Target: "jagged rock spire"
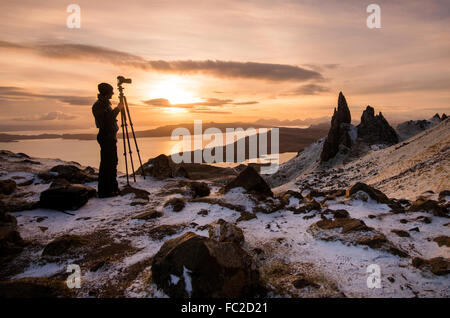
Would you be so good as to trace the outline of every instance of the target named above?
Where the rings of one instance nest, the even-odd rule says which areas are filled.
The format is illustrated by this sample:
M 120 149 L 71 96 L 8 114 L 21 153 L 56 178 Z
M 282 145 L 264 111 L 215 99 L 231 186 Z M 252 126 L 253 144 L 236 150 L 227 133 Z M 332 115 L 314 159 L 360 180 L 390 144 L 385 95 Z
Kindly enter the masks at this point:
M 351 115 L 345 97 L 341 91 L 338 98 L 338 107 L 334 109 L 334 113 L 331 122 L 331 126 L 326 140 L 323 147 L 321 155 L 321 161 L 327 161 L 335 156 L 339 150 L 339 145 L 344 145 L 350 147 L 352 142 L 348 132 L 351 120 Z
M 358 138 L 365 142 L 369 144 L 387 144 L 389 145 L 397 143 L 400 139 L 394 129 L 390 126 L 388 122 L 384 117 L 381 112 L 376 116 L 375 113 L 374 108 L 368 105 L 363 113 L 361 117 L 361 123 L 357 126 L 358 130 Z

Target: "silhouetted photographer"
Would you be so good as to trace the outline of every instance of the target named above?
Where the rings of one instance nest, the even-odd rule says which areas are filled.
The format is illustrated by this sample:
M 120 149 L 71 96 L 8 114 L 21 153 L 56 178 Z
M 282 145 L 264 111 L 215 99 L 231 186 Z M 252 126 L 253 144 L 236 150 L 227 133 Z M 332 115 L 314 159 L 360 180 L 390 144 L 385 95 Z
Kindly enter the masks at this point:
M 95 120 L 96 125 L 99 130 L 97 137 L 97 140 L 101 148 L 101 160 L 99 169 L 98 186 L 98 197 L 102 198 L 115 196 L 120 193 L 117 180 L 117 166 L 118 162 L 117 149 L 117 133 L 119 129 L 116 117 L 122 111 L 124 106 L 122 100 L 120 102 L 116 108 L 112 109 L 110 100 L 114 93 L 114 89 L 110 84 L 104 83 L 100 83 L 98 86 L 98 99 L 93 105 L 92 110 Z

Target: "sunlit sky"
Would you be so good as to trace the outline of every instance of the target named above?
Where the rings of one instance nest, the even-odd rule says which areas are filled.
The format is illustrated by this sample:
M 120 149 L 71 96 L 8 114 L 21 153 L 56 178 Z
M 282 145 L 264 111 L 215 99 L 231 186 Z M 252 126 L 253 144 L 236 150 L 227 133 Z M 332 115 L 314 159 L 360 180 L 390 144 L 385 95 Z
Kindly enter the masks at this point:
M 345 93 L 354 119 L 359 118 L 364 107 L 369 104 L 393 121 L 431 117 L 435 113 L 450 112 L 450 2 L 446 0 L 375 0 L 371 2 L 354 0 L 293 0 L 289 1 L 257 0 L 216 0 L 156 1 L 152 0 L 98 1 L 76 0 L 81 9 L 81 29 L 69 29 L 66 25 L 68 0 L 16 0 L 0 2 L 0 53 L 0 131 L 33 130 L 89 129 L 94 126 L 90 107 L 96 98 L 98 82 L 108 82 L 115 86 L 117 75 L 133 78 L 133 82 L 125 87 L 135 126 L 139 130 L 167 124 L 191 122 L 195 119 L 218 122 L 253 121 L 260 119 L 291 120 L 331 116 L 339 91 Z M 381 29 L 368 29 L 366 6 L 373 2 L 381 6 Z M 117 90 L 112 103 L 117 104 Z

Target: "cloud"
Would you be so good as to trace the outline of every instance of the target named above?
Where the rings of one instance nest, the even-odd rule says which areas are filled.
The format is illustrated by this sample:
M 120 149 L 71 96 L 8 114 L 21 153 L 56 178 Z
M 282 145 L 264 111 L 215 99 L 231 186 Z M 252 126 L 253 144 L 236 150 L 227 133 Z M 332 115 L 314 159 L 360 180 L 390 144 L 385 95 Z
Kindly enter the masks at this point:
M 171 104 L 169 100 L 164 98 L 158 98 L 156 99 L 146 100 L 142 102 L 146 105 L 156 107 L 166 107 L 189 108 L 187 109 L 197 108 L 198 111 L 200 107 L 222 107 L 228 105 L 234 106 L 251 105 L 260 103 L 256 101 L 236 102 L 231 99 L 227 99 L 207 98 L 203 100 L 206 100 L 201 102 L 189 103 Z
M 52 111 L 54 112 L 50 112 L 40 115 L 31 116 L 25 117 L 21 117 L 13 118 L 13 120 L 18 121 L 43 121 L 64 120 L 71 120 L 77 118 L 77 116 L 65 113 L 58 111 Z
M 189 111 L 191 113 L 195 113 L 212 114 L 232 114 L 232 112 L 226 111 L 220 111 L 205 109 L 194 109 Z
M 285 93 L 281 94 L 283 96 L 308 95 L 318 95 L 318 94 L 330 92 L 330 88 L 321 85 L 313 84 L 307 84 L 297 87 L 297 88 Z
M 66 104 L 77 106 L 82 105 L 92 105 L 95 100 L 91 97 L 82 96 L 60 95 L 53 95 L 36 93 L 32 92 L 20 87 L 0 86 L 0 99 L 3 100 L 10 101 L 28 99 L 47 99 L 56 100 Z
M 90 60 L 117 65 L 127 66 L 145 70 L 152 70 L 166 73 L 183 74 L 202 74 L 220 78 L 235 78 L 254 79 L 272 81 L 295 81 L 300 82 L 313 80 L 320 81 L 324 80 L 322 74 L 317 71 L 304 68 L 295 65 L 253 62 L 224 61 L 218 60 L 177 60 L 173 61 L 157 60 L 147 60 L 139 56 L 124 52 L 98 46 L 79 44 L 62 43 L 58 44 L 44 44 L 24 45 L 4 41 L 0 41 L 0 48 L 7 49 L 31 52 L 49 58 L 67 60 Z

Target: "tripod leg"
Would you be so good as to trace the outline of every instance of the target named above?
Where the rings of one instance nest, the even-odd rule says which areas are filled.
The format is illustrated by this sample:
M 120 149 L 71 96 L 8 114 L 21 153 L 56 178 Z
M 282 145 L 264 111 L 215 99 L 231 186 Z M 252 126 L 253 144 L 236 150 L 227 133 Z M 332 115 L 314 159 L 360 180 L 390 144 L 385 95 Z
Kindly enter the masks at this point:
M 128 167 L 127 161 L 126 146 L 125 140 L 124 121 L 124 116 L 125 114 L 122 109 L 121 114 L 121 119 L 122 135 L 124 152 L 123 153 L 125 159 L 126 177 L 127 181 L 127 185 L 129 185 Z
M 134 181 L 135 183 L 136 181 L 135 173 L 134 166 L 134 165 L 132 157 L 132 152 L 129 139 L 128 130 L 128 128 L 126 114 L 124 111 L 124 114 L 123 118 L 125 129 L 127 142 L 128 144 L 129 155 L 131 164 L 132 172 L 134 174 L 132 174 Z
M 132 121 L 130 114 L 126 97 L 124 95 L 123 99 L 125 104 L 126 111 L 128 115 L 129 120 L 132 133 L 135 144 L 136 149 L 138 156 L 139 162 L 143 177 L 145 180 L 145 171 L 144 171 L 142 163 L 139 149 L 135 135 L 135 134 Z

